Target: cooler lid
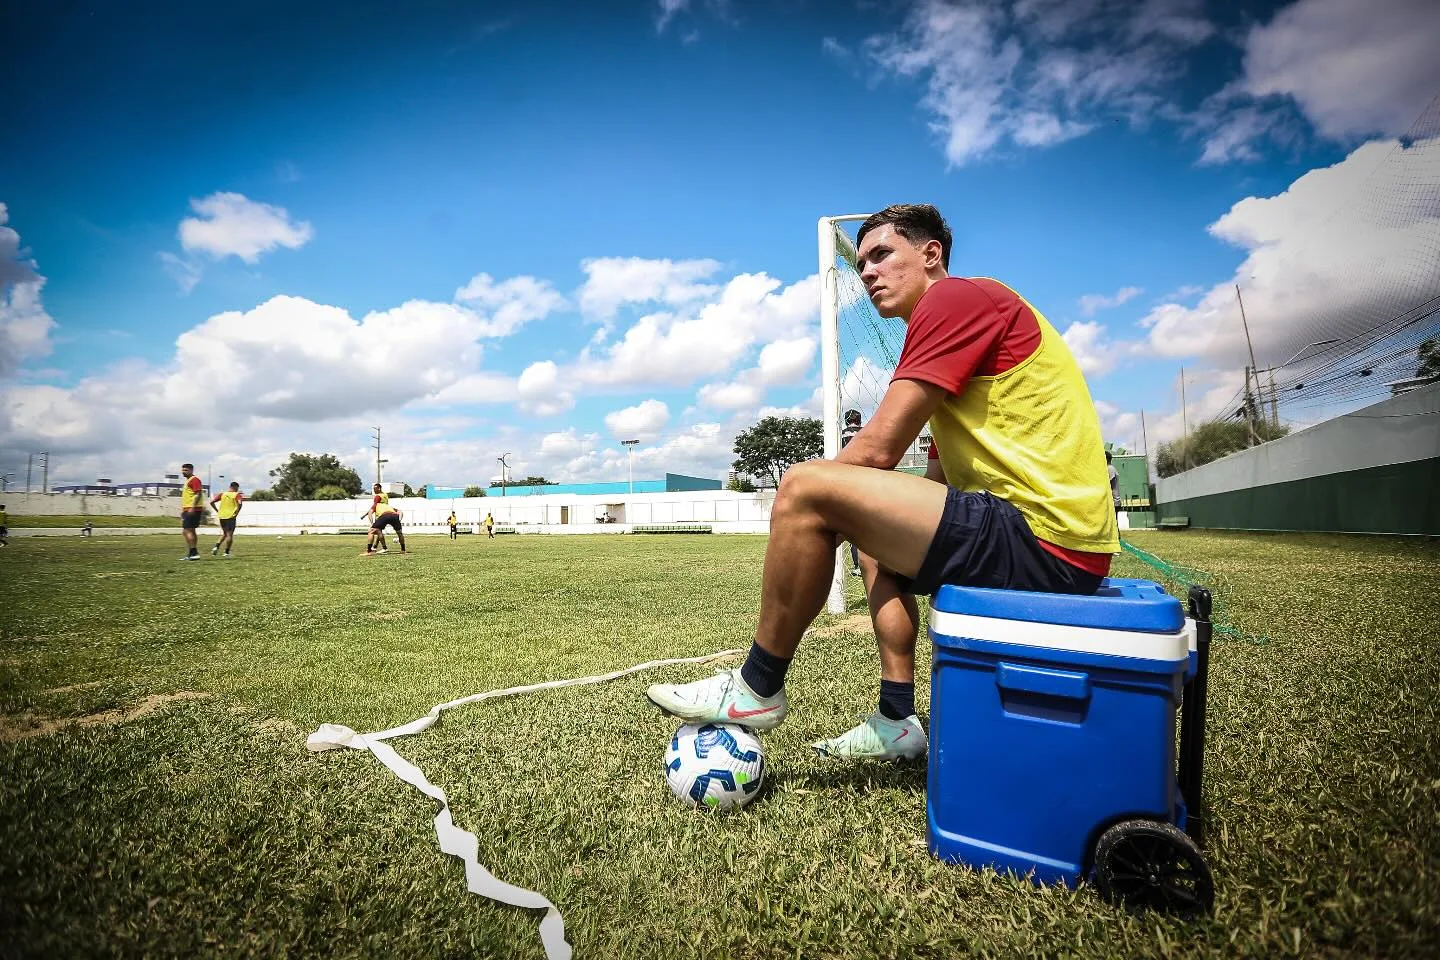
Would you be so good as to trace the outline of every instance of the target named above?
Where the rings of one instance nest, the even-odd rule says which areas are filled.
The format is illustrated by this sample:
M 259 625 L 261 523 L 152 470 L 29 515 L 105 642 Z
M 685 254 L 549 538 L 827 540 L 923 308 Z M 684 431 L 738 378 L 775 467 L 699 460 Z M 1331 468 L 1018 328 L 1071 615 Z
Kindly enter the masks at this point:
M 982 617 L 1059 625 L 1140 632 L 1175 633 L 1185 625 L 1185 614 L 1180 602 L 1153 581 L 1107 577 L 1094 595 L 1083 596 L 988 588 L 944 586 L 932 597 L 931 608 L 936 611 Z

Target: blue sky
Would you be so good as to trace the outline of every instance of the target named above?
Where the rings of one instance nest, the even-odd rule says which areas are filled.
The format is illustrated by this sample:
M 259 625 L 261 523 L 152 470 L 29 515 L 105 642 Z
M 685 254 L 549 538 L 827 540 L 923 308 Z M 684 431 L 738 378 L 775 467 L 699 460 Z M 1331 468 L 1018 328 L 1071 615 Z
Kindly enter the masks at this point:
M 384 427 L 390 476 L 417 484 L 481 482 L 507 450 L 519 471 L 575 480 L 623 477 L 622 436 L 640 436 L 636 475 L 673 471 L 723 476 L 734 435 L 764 411 L 816 409 L 815 218 L 909 201 L 937 203 L 956 231 L 954 273 L 996 276 L 1018 289 L 1063 331 L 1086 370 L 1110 440 L 1137 443 L 1142 408 L 1154 440 L 1178 433 L 1178 368 L 1187 367 L 1192 417 L 1214 413 L 1235 392 L 1245 360 L 1230 283 L 1244 284 L 1262 366 L 1306 344 L 1305 299 L 1327 293 L 1306 279 L 1342 253 L 1327 237 L 1355 236 L 1344 199 L 1392 157 L 1393 142 L 1440 92 L 1440 69 L 1420 38 L 1440 31 L 1435 5 L 1404 0 L 1226 4 L 1181 1 L 758 3 L 664 0 L 649 3 L 348 5 L 256 4 L 223 13 L 175 4 L 65 11 L 9 7 L 4 14 L 5 147 L 0 148 L 0 472 L 24 472 L 26 453 L 48 449 L 59 480 L 150 479 L 189 459 L 255 488 L 289 450 L 332 451 L 365 470 L 370 426 Z

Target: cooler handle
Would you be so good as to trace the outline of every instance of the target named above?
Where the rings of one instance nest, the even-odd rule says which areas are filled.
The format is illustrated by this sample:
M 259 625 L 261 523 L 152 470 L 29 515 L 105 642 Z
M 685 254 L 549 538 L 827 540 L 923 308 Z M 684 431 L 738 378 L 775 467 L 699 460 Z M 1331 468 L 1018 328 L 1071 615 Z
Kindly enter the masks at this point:
M 1090 681 L 1088 673 L 1057 670 L 1000 662 L 997 669 L 996 682 L 1001 689 L 1025 692 L 1059 698 L 1075 700 L 1088 700 L 1090 696 Z

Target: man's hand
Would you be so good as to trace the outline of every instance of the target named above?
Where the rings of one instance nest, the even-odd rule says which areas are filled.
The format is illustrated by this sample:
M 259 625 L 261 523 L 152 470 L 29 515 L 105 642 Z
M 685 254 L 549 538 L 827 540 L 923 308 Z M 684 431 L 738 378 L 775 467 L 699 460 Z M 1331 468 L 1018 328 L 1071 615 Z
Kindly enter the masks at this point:
M 947 395 L 946 389 L 922 381 L 904 379 L 891 382 L 879 407 L 870 420 L 840 453 L 835 461 L 882 469 L 893 469 L 919 434 L 922 428 Z

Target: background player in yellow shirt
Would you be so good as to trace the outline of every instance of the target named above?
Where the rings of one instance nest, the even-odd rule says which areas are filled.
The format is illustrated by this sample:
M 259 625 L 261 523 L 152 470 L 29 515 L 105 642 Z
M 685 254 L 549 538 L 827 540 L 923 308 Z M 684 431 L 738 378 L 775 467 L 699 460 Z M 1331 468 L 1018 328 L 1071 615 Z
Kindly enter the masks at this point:
M 181 510 L 182 532 L 187 548 L 187 555 L 181 560 L 198 560 L 197 537 L 197 530 L 204 516 L 205 508 L 203 504 L 203 486 L 201 481 L 194 473 L 193 463 L 183 463 L 180 471 L 185 479 L 181 492 Z
M 453 507 L 449 514 L 447 521 L 449 529 L 449 535 L 452 540 L 456 539 L 458 535 L 458 519 Z
M 243 506 L 244 499 L 238 483 L 232 481 L 227 490 L 213 497 L 210 502 L 212 506 L 217 506 L 217 513 L 222 533 L 220 540 L 212 548 L 212 557 L 218 554 L 223 545 L 225 559 L 230 557 L 238 514 Z

